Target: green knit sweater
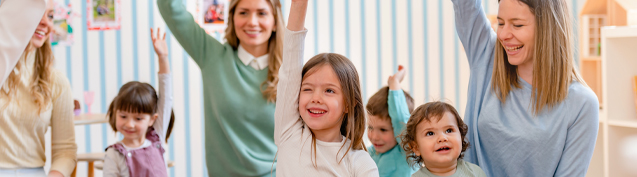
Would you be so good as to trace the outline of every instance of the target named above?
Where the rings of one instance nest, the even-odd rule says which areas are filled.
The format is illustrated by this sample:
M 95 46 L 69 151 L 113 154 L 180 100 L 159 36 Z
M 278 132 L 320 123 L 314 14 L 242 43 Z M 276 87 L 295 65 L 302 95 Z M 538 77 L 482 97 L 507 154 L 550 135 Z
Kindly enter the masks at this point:
M 158 0 L 157 3 L 161 14 L 167 25 L 181 45 L 200 67 L 203 81 L 205 120 L 205 142 L 206 160 L 209 176 L 269 176 L 277 148 L 273 141 L 274 125 L 274 116 L 275 104 L 267 102 L 261 91 L 261 85 L 267 79 L 268 69 L 257 70 L 242 63 L 237 54 L 237 50 L 227 44 L 222 44 L 207 34 L 194 20 L 192 16 L 186 9 L 181 0 Z

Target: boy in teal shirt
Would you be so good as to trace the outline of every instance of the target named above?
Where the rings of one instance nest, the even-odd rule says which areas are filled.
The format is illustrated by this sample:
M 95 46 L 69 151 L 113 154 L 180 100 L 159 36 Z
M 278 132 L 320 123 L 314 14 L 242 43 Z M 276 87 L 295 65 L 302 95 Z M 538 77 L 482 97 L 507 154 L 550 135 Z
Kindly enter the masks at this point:
M 405 151 L 400 146 L 400 140 L 398 137 L 405 127 L 405 125 L 409 119 L 414 106 L 413 99 L 410 95 L 401 89 L 400 82 L 404 78 L 405 70 L 400 65 L 398 72 L 388 78 L 388 87 L 383 87 L 370 98 L 366 106 L 368 117 L 368 130 L 367 134 L 373 146 L 368 148 L 370 155 L 377 165 L 381 177 L 409 177 L 416 171 L 407 164 Z

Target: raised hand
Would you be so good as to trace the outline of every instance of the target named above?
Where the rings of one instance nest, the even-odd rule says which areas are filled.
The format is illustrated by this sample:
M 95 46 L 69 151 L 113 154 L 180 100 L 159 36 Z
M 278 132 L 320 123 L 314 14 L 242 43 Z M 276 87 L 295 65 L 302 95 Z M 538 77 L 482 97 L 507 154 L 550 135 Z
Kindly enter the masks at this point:
M 170 72 L 169 68 L 168 55 L 169 54 L 167 45 L 165 41 L 166 33 L 161 34 L 160 32 L 160 28 L 157 28 L 157 34 L 155 35 L 153 30 L 152 28 L 150 29 L 151 33 L 150 33 L 154 48 L 156 53 L 158 57 L 159 71 L 157 72 L 162 73 L 168 73 Z
M 389 75 L 388 81 L 389 89 L 392 90 L 398 90 L 402 89 L 400 83 L 403 80 L 406 73 L 406 69 L 401 65 L 399 65 L 398 70 L 394 75 L 390 76 Z
M 287 25 L 288 30 L 293 31 L 300 31 L 304 30 L 304 26 L 307 9 L 308 4 L 308 0 L 292 0 L 292 3 L 290 9 L 290 13 L 288 19 L 288 27 Z

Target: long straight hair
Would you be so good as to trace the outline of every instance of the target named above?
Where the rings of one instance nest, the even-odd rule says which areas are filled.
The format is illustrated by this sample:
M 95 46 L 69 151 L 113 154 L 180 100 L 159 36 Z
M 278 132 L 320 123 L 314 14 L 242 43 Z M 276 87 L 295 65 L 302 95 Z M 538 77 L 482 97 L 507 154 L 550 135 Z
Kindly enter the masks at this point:
M 586 84 L 579 74 L 573 64 L 574 51 L 573 46 L 572 22 L 568 12 L 567 6 L 565 0 L 517 0 L 520 2 L 526 4 L 534 15 L 535 19 L 535 47 L 533 50 L 533 72 L 532 93 L 531 100 L 533 104 L 532 108 L 535 115 L 539 114 L 545 109 L 550 110 L 557 104 L 565 99 L 568 93 L 568 87 L 574 80 L 586 86 Z M 517 66 L 512 65 L 508 62 L 508 58 L 501 42 L 498 39 L 495 45 L 494 67 L 492 78 L 492 87 L 497 96 L 502 103 L 506 102 L 509 92 L 516 88 L 521 88 L 518 78 L 517 71 Z
M 351 141 L 351 143 L 339 161 L 339 164 L 350 150 L 363 150 L 367 151 L 363 141 L 363 137 L 366 122 L 364 109 L 362 99 L 359 77 L 356 69 L 353 63 L 343 55 L 332 53 L 323 53 L 315 56 L 308 61 L 304 66 L 302 70 L 302 78 L 304 79 L 310 75 L 323 65 L 330 65 L 337 77 L 342 88 L 343 93 L 344 106 L 348 113 L 344 113 L 340 129 L 341 134 Z M 312 131 L 312 146 L 314 154 L 314 160 L 313 162 L 316 168 L 316 139 Z M 338 151 L 340 152 L 345 146 L 345 142 Z
M 2 88 L 2 93 L 8 96 L 8 102 L 17 97 L 17 87 L 21 81 L 21 71 L 29 55 L 35 55 L 35 60 L 33 64 L 33 71 L 31 79 L 29 80 L 30 92 L 34 98 L 34 102 L 38 105 L 38 113 L 41 113 L 52 101 L 52 74 L 54 58 L 48 38 L 41 47 L 34 49 L 30 41 L 14 70 L 15 72 L 11 72 L 5 84 Z M 32 53 L 29 51 L 36 50 Z
M 282 62 L 283 38 L 283 34 L 278 35 L 277 33 L 279 32 L 283 33 L 285 24 L 283 18 L 281 8 L 281 3 L 277 0 L 264 0 L 269 2 L 272 8 L 272 12 L 275 20 L 275 31 L 273 31 L 268 42 L 268 69 L 267 80 L 261 85 L 262 87 L 261 91 L 264 97 L 270 102 L 275 102 L 276 100 L 277 85 L 279 79 L 278 72 Z M 228 17 L 228 25 L 225 31 L 225 38 L 229 45 L 230 45 L 236 50 L 240 43 L 234 28 L 234 18 L 233 16 L 236 10 L 237 6 L 241 0 L 232 0 L 230 3 Z

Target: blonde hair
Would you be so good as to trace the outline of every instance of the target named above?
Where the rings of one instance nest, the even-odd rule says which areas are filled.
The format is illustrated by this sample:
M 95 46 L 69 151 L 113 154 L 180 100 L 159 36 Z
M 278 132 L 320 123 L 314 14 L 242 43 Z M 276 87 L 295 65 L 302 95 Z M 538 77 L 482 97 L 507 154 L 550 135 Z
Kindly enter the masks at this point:
M 350 150 L 363 150 L 367 151 L 363 141 L 363 137 L 366 122 L 364 109 L 362 99 L 359 77 L 356 69 L 353 63 L 343 55 L 332 53 L 323 53 L 315 56 L 308 61 L 304 66 L 302 70 L 302 78 L 304 79 L 310 75 L 323 65 L 329 65 L 337 76 L 342 89 L 345 110 L 347 110 L 341 123 L 340 132 L 341 134 L 351 141 L 351 143 L 339 161 L 339 164 Z M 316 139 L 312 131 L 312 143 L 315 160 L 313 162 L 316 168 Z M 345 142 L 339 151 L 345 146 Z
M 532 99 L 534 114 L 537 115 L 545 109 L 550 110 L 558 103 L 564 100 L 568 93 L 568 86 L 575 80 L 586 86 L 586 84 L 580 76 L 573 64 L 573 55 L 574 57 L 572 26 L 566 3 L 564 0 L 517 0 L 520 2 L 526 4 L 534 15 L 535 19 L 535 47 L 533 50 L 533 68 Z M 508 62 L 508 58 L 501 42 L 497 40 L 495 46 L 495 52 L 492 79 L 492 86 L 493 90 L 501 102 L 505 103 L 509 92 L 516 88 L 521 88 L 518 78 L 517 71 L 517 66 L 512 65 Z
M 31 43 L 31 41 L 15 67 L 14 72 L 11 72 L 2 88 L 2 93 L 8 97 L 7 103 L 11 102 L 12 99 L 17 97 L 17 88 L 21 80 L 21 70 L 27 59 L 28 55 L 32 55 L 31 50 L 34 50 L 35 60 L 33 64 L 33 74 L 29 82 L 28 86 L 30 86 L 30 94 L 35 98 L 33 100 L 38 107 L 38 113 L 41 113 L 52 101 L 52 73 L 54 56 L 52 55 L 51 45 L 47 39 L 41 47 L 34 49 Z
M 263 95 L 268 101 L 272 102 L 276 101 L 277 84 L 279 79 L 278 72 L 282 62 L 283 38 L 283 34 L 277 36 L 277 32 L 284 32 L 284 23 L 280 4 L 279 0 L 265 0 L 270 3 L 275 21 L 275 31 L 273 31 L 268 42 L 268 52 L 269 56 L 268 61 L 268 69 L 267 80 L 260 86 L 262 86 L 261 90 Z M 240 42 L 235 32 L 233 15 L 238 5 L 241 0 L 232 0 L 229 7 L 228 22 L 228 26 L 225 31 L 226 33 L 225 38 L 229 45 L 230 45 L 236 50 Z

